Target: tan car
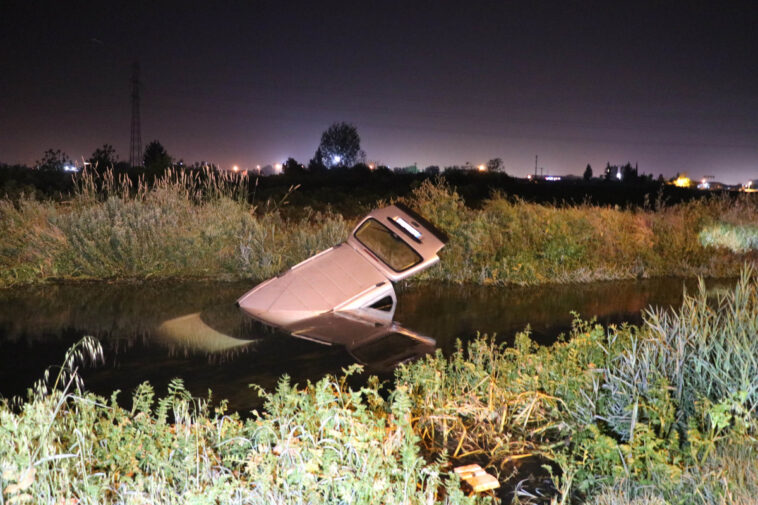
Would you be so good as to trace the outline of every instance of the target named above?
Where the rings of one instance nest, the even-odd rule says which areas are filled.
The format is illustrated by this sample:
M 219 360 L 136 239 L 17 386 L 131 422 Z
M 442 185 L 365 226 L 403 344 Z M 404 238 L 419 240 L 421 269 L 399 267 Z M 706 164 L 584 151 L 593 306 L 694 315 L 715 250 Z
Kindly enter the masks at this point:
M 296 336 L 328 344 L 339 344 L 354 348 L 369 337 L 373 341 L 398 334 L 413 338 L 425 339 L 426 344 L 434 341 L 399 327 L 391 321 L 398 301 L 392 283 L 409 277 L 435 264 L 439 259 L 437 254 L 447 240 L 446 236 L 420 216 L 404 205 L 397 204 L 373 211 L 362 219 L 345 242 L 322 252 L 298 264 L 276 277 L 263 282 L 239 298 L 237 304 L 247 314 L 258 320 L 281 329 Z

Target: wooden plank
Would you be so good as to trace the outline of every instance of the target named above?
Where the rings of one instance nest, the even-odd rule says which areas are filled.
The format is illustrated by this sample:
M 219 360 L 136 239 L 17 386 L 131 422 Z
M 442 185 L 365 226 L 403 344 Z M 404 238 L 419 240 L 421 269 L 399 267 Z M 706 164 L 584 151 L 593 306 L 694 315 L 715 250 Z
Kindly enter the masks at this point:
M 475 475 L 479 475 L 486 472 L 477 464 L 472 464 L 454 468 L 454 472 L 458 475 L 465 480 Z
M 495 489 L 500 487 L 500 485 L 496 478 L 490 474 L 484 473 L 483 475 L 479 475 L 467 480 L 467 481 L 471 486 L 476 493 L 490 490 Z
M 469 485 L 471 486 L 474 492 L 478 493 L 494 489 L 499 488 L 500 484 L 494 476 L 489 474 L 477 464 L 472 464 L 454 468 L 454 472 Z

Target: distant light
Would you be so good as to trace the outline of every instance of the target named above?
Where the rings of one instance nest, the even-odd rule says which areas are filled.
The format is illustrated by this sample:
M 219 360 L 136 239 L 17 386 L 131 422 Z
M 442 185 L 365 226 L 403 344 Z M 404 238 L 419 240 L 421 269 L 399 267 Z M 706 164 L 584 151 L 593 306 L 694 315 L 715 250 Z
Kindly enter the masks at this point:
M 621 180 L 622 178 L 622 174 L 619 170 L 616 175 L 617 179 Z
M 67 172 L 74 172 L 78 171 L 77 167 L 73 165 L 67 164 L 69 165 L 64 165 L 63 169 Z
M 481 173 L 482 172 L 486 171 L 486 166 L 484 164 L 480 164 L 478 167 L 478 169 Z
M 545 176 L 545 180 L 548 181 L 560 181 L 562 177 L 558 176 Z
M 275 167 L 275 170 L 277 173 L 282 171 L 282 164 L 280 163 L 276 163 L 274 167 Z
M 675 185 L 679 187 L 690 187 L 691 185 L 691 180 L 687 177 L 679 176 L 674 182 Z
M 261 166 L 259 164 L 257 166 L 256 164 L 256 168 L 259 172 L 261 168 Z
M 239 167 L 238 165 L 234 165 L 232 169 L 235 172 L 239 172 Z
M 370 170 L 374 170 L 375 169 L 375 165 L 372 163 L 371 163 L 367 166 L 369 166 Z
M 339 155 L 334 155 L 333 158 L 333 162 L 336 164 L 338 164 L 342 161 L 342 157 Z

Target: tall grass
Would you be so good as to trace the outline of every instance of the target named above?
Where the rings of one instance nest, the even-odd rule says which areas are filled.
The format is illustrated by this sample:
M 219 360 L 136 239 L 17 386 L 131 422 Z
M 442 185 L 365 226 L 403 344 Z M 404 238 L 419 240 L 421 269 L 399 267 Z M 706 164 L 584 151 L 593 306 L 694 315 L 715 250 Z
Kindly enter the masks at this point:
M 718 223 L 703 228 L 699 235 L 699 239 L 703 245 L 717 247 L 724 247 L 736 253 L 743 253 L 752 250 L 758 249 L 758 227 L 749 225 L 739 225 L 724 223 Z
M 0 402 L 0 485 L 3 503 L 157 503 L 472 503 L 480 498 L 466 497 L 450 466 L 475 461 L 497 474 L 519 503 L 673 504 L 716 505 L 753 503 L 758 489 L 758 435 L 755 325 L 758 320 L 758 274 L 747 268 L 734 290 L 710 298 L 702 291 L 688 296 L 677 311 L 646 313 L 642 326 L 607 327 L 577 319 L 567 338 L 549 347 L 537 346 L 524 331 L 510 347 L 481 336 L 447 357 L 439 353 L 398 369 L 395 382 L 385 390 L 373 378 L 361 389 L 348 388 L 346 379 L 360 367 L 299 387 L 283 377 L 275 391 L 256 390 L 266 399 L 265 410 L 244 420 L 236 413 L 227 413 L 224 401 L 211 410 L 209 399 L 192 398 L 179 379 L 170 384 L 167 395 L 158 399 L 150 384 L 143 384 L 134 392 L 130 411 L 119 406 L 116 391 L 109 400 L 79 390 L 75 371 L 84 350 L 96 357 L 100 351 L 91 341 L 69 352 L 58 380 L 33 390 L 26 402 Z M 542 472 L 551 484 L 536 487 L 512 480 L 512 468 L 527 459 L 545 462 Z
M 407 385 L 413 398 L 416 429 L 430 452 L 447 449 L 454 459 L 473 458 L 503 472 L 515 461 L 529 457 L 547 458 L 560 468 L 553 481 L 560 502 L 586 500 L 599 493 L 596 503 L 672 503 L 705 504 L 730 503 L 730 496 L 741 496 L 735 503 L 748 503 L 758 478 L 758 395 L 758 343 L 755 338 L 758 319 L 758 276 L 748 267 L 734 290 L 708 298 L 702 285 L 697 295 L 686 295 L 682 307 L 675 312 L 646 312 L 642 326 L 604 327 L 577 319 L 567 340 L 544 348 L 531 343 L 528 332 L 517 335 L 514 347 L 497 346 L 492 339 L 480 338 L 446 358 L 440 354 L 398 371 L 398 383 Z M 718 468 L 741 469 L 736 472 L 722 471 Z
M 298 221 L 286 221 L 277 210 L 283 202 L 267 202 L 262 213 L 245 201 L 245 184 L 210 171 L 200 175 L 190 176 L 183 172 L 169 172 L 149 187 L 141 179 L 133 183 L 126 176 L 116 180 L 109 171 L 101 178 L 86 173 L 79 181 L 78 189 L 64 205 L 23 198 L 16 203 L 6 200 L 0 201 L 0 233 L 0 285 L 45 281 L 52 278 L 78 279 L 219 278 L 264 278 L 344 239 L 347 234 L 347 225 L 340 215 L 306 213 Z
M 353 224 L 338 214 L 313 212 L 306 208 L 284 213 L 288 195 L 276 202 L 247 203 L 247 180 L 208 171 L 199 175 L 171 171 L 148 186 L 142 179 L 115 178 L 109 171 L 102 178 L 84 173 L 70 199 L 62 203 L 25 198 L 0 200 L 0 286 L 59 279 L 238 278 L 267 278 L 316 252 L 344 240 Z M 669 276 L 735 276 L 745 261 L 756 262 L 758 255 L 749 223 L 758 221 L 758 202 L 747 195 L 734 201 L 723 199 L 704 199 L 652 211 L 644 208 L 625 209 L 587 205 L 560 207 L 517 201 L 503 194 L 495 194 L 477 210 L 465 206 L 460 196 L 442 181 L 425 181 L 405 200 L 452 237 L 442 252 L 441 265 L 423 274 L 421 278 L 487 284 L 530 284 Z
M 149 383 L 141 384 L 134 393 L 131 411 L 118 406 L 116 391 L 109 400 L 65 386 L 45 394 L 38 390 L 15 413 L 5 401 L 0 406 L 0 503 L 139 504 L 143 503 L 194 504 L 299 504 L 331 503 L 388 504 L 475 503 L 461 492 L 458 478 L 442 470 L 443 461 L 429 464 L 422 458 L 410 423 L 408 398 L 400 389 L 384 401 L 375 381 L 358 391 L 345 386 L 345 378 L 355 370 L 347 370 L 342 380 L 328 377 L 299 389 L 283 377 L 275 392 L 261 392 L 266 398 L 266 412 L 243 421 L 237 413 L 227 414 L 223 401 L 212 413 L 207 399 L 192 398 L 179 378 L 170 383 L 167 395 L 158 399 Z M 76 375 L 73 360 L 67 360 L 70 378 Z
M 671 276 L 718 276 L 737 275 L 744 262 L 758 260 L 758 247 L 748 245 L 738 250 L 730 250 L 699 238 L 699 232 L 722 221 L 748 223 L 758 221 L 758 200 L 745 196 L 733 201 L 721 198 L 703 199 L 673 206 L 663 206 L 655 211 L 644 208 L 599 207 L 587 204 L 559 207 L 514 200 L 503 194 L 495 194 L 479 209 L 467 208 L 456 191 L 442 181 L 425 181 L 407 202 L 449 234 L 450 242 L 442 252 L 441 266 L 428 272 L 427 278 L 458 282 L 472 282 L 488 284 L 530 284 Z

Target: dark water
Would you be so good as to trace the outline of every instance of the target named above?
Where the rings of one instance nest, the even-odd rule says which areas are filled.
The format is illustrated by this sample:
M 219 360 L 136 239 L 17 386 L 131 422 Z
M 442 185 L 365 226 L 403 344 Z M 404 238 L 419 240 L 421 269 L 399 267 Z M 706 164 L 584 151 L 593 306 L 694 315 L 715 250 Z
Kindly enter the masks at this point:
M 328 373 L 336 373 L 356 360 L 344 348 L 330 347 L 250 327 L 234 305 L 236 299 L 253 285 L 249 283 L 194 283 L 49 286 L 0 291 L 0 395 L 7 398 L 24 393 L 42 375 L 46 367 L 60 363 L 67 348 L 86 334 L 99 338 L 105 351 L 106 364 L 82 372 L 88 389 L 107 396 L 115 389 L 122 390 L 122 399 L 128 399 L 135 387 L 148 379 L 161 395 L 170 379 L 180 376 L 195 396 L 206 396 L 210 388 L 215 399 L 226 398 L 234 410 L 246 411 L 260 406 L 260 399 L 248 387 L 252 382 L 271 390 L 281 375 L 286 373 L 297 383 L 318 379 Z M 398 287 L 398 307 L 394 319 L 405 327 L 435 339 L 443 352 L 451 352 L 457 339 L 472 339 L 479 332 L 493 334 L 506 341 L 530 324 L 535 340 L 547 344 L 569 329 L 574 310 L 586 319 L 595 316 L 604 324 L 641 321 L 640 312 L 648 306 L 676 306 L 681 302 L 684 280 L 668 279 L 523 288 L 501 288 L 443 285 Z M 733 285 L 733 281 L 714 281 L 709 284 L 714 288 Z M 688 289 L 694 289 L 695 281 L 687 281 Z

